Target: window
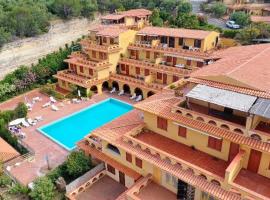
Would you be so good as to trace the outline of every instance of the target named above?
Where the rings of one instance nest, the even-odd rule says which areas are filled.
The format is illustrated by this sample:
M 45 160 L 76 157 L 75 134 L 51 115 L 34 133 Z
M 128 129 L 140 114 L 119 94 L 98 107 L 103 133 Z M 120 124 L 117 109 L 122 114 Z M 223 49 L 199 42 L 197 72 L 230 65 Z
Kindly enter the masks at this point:
M 93 69 L 89 69 L 89 75 L 91 75 L 92 77 L 93 73 Z
M 157 79 L 162 80 L 162 73 L 157 72 Z
M 186 138 L 186 134 L 187 130 L 185 127 L 179 126 L 178 131 L 178 136 L 180 136 Z
M 167 44 L 167 37 L 166 36 L 162 36 L 161 39 L 161 43 L 163 44 Z
M 222 147 L 222 140 L 220 139 L 215 138 L 210 136 L 208 136 L 208 147 L 214 149 L 218 151 L 221 151 Z
M 146 58 L 149 59 L 150 59 L 150 51 L 146 51 Z
M 201 48 L 201 40 L 199 40 L 195 39 L 194 42 L 194 46 L 198 48 Z
M 163 118 L 159 117 L 157 117 L 157 127 L 159 128 L 167 131 L 167 120 Z
M 121 70 L 124 71 L 125 71 L 125 65 L 123 64 L 121 64 Z
M 172 57 L 168 56 L 167 57 L 166 62 L 172 62 Z
M 136 54 L 137 53 L 133 50 L 131 50 L 131 56 L 135 56 Z
M 96 58 L 96 51 L 92 51 L 92 57 L 95 58 Z
M 205 63 L 201 62 L 197 62 L 197 67 L 203 67 L 203 64 Z
M 111 173 L 115 175 L 115 168 L 108 164 L 107 165 L 107 170 Z
M 173 78 L 173 82 L 175 82 L 179 80 L 179 77 L 178 77 L 174 75 Z
M 114 44 L 114 39 L 112 38 L 110 38 L 110 44 Z
M 142 168 L 142 160 L 136 157 L 135 160 L 136 166 L 140 168 Z
M 145 76 L 148 76 L 150 73 L 149 69 L 145 69 Z
M 158 52 L 154 52 L 154 59 L 158 58 L 159 54 Z
M 101 52 L 99 52 L 99 59 L 103 59 L 103 53 Z
M 104 44 L 105 43 L 107 42 L 107 38 L 105 37 L 102 38 Z
M 179 46 L 183 46 L 184 40 L 183 38 L 179 38 Z
M 109 144 L 108 143 L 107 148 L 115 153 L 120 155 L 120 153 L 119 149 L 115 146 L 111 144 Z
M 80 72 L 83 73 L 84 73 L 84 71 L 83 66 L 80 66 Z
M 130 162 L 131 164 L 132 162 L 132 155 L 126 152 L 126 161 Z
M 190 66 L 191 64 L 191 60 L 187 60 L 187 65 Z
M 136 67 L 136 74 L 139 75 L 140 75 L 140 68 L 138 67 Z

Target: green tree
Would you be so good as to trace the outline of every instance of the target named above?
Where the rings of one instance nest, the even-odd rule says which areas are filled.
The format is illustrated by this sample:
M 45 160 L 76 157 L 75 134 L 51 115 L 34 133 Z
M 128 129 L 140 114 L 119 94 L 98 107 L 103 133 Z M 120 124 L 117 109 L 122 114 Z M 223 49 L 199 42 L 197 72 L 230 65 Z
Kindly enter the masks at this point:
M 73 177 L 77 177 L 83 174 L 88 171 L 91 167 L 91 163 L 89 157 L 86 156 L 83 152 L 79 151 L 77 152 L 72 152 L 68 157 L 66 163 L 67 171 L 69 175 Z
M 230 19 L 235 21 L 238 24 L 242 26 L 246 26 L 246 25 L 250 24 L 250 15 L 245 13 L 246 12 L 240 11 L 236 11 L 238 12 L 235 12 L 230 15 Z
M 4 28 L 2 27 L 0 27 L 0 48 L 6 43 L 9 41 L 11 37 L 11 33 L 10 32 L 6 32 Z
M 214 16 L 219 18 L 223 16 L 226 12 L 226 8 L 227 9 L 225 5 L 223 4 L 225 3 L 219 2 L 215 2 L 211 7 L 211 12 L 212 12 Z
M 34 183 L 34 188 L 29 194 L 32 199 L 37 200 L 50 200 L 54 199 L 55 195 L 55 187 L 53 183 L 49 178 L 45 177 L 40 177 L 42 178 L 38 178 Z
M 260 30 L 255 27 L 250 26 L 248 27 L 247 27 L 239 31 L 240 32 L 236 35 L 236 39 L 240 41 L 241 44 L 245 45 L 252 44 L 252 40 L 257 38 L 260 34 Z
M 81 0 L 81 7 L 82 7 L 81 11 L 81 15 L 85 17 L 92 17 L 94 12 L 97 10 L 97 1 L 95 0 Z
M 177 16 L 176 20 L 176 24 L 178 27 L 191 29 L 195 29 L 199 27 L 199 21 L 196 15 L 190 14 L 181 14 Z
M 163 25 L 163 21 L 160 16 L 159 9 L 154 9 L 150 18 L 150 22 L 151 22 L 153 26 L 161 26 Z
M 181 1 L 180 2 L 178 6 L 178 14 L 182 14 L 184 13 L 188 14 L 191 13 L 192 9 L 192 5 L 189 1 L 183 0 Z
M 27 115 L 27 111 L 28 111 L 27 107 L 24 103 L 20 102 L 17 106 L 14 111 L 15 111 L 15 116 L 18 118 L 25 118 Z
M 80 3 L 80 0 L 55 0 L 51 7 L 52 12 L 65 19 L 71 18 L 71 17 L 75 16 L 79 16 L 81 12 L 82 6 Z

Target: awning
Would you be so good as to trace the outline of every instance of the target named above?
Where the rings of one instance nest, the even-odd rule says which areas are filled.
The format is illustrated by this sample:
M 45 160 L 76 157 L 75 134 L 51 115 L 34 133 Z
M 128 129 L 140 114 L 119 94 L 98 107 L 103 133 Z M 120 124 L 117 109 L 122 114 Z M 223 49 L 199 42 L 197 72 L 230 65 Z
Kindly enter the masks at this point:
M 248 112 L 254 103 L 256 101 L 257 97 L 230 91 L 216 88 L 207 86 L 205 85 L 201 85 L 199 84 L 190 91 L 186 96 L 192 98 L 200 100 L 218 105 L 229 108 L 245 112 Z
M 270 120 L 270 101 L 269 99 L 259 98 L 258 99 L 255 104 L 254 104 L 250 110 L 250 113 L 253 114 L 267 118 L 269 118 Z

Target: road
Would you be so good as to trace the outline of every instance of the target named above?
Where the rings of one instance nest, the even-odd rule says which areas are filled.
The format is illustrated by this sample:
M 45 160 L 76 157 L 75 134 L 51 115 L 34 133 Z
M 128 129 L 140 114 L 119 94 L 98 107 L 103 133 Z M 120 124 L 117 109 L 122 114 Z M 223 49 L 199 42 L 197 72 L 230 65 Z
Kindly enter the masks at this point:
M 37 62 L 39 58 L 41 58 L 50 53 L 59 49 L 59 47 L 64 47 L 65 44 L 70 43 L 74 41 L 84 35 L 88 34 L 88 30 L 91 25 L 96 24 L 99 20 L 90 21 L 84 18 L 80 19 L 74 19 L 66 22 L 58 20 L 57 22 L 51 24 L 49 32 L 36 37 L 22 39 L 9 43 L 2 48 L 0 54 L 0 80 L 5 75 L 19 66 L 24 65 L 29 66 L 33 63 Z
M 221 19 L 215 18 L 208 15 L 207 14 L 208 19 L 208 23 L 214 25 L 223 29 L 229 29 L 226 26 L 225 21 Z M 203 2 L 207 2 L 207 0 L 192 0 L 190 1 L 192 5 L 192 12 L 195 14 L 203 13 L 204 14 L 200 9 L 200 4 L 205 3 Z

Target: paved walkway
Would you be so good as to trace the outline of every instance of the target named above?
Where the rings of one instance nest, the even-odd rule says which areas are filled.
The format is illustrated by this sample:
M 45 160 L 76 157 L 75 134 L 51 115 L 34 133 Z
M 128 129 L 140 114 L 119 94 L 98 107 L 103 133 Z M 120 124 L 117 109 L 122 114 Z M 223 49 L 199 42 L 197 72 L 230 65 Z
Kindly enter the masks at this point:
M 37 90 L 35 90 L 0 104 L 0 110 L 12 109 L 16 106 L 18 102 L 24 102 L 24 98 L 30 100 L 34 97 L 38 96 L 42 98 L 42 101 L 37 103 L 33 106 L 33 110 L 28 113 L 28 117 L 33 119 L 37 116 L 41 116 L 45 119 L 37 124 L 37 125 L 26 128 L 22 128 L 24 133 L 25 131 L 26 137 L 23 141 L 32 148 L 35 152 L 35 157 L 34 161 L 30 162 L 25 162 L 18 166 L 12 167 L 10 172 L 14 177 L 22 183 L 26 185 L 32 181 L 39 176 L 43 175 L 42 171 L 47 168 L 47 163 L 44 157 L 48 156 L 50 166 L 54 168 L 63 162 L 68 154 L 68 151 L 63 148 L 37 131 L 37 128 L 63 117 L 73 113 L 95 103 L 103 100 L 111 96 L 127 102 L 132 104 L 135 102 L 130 101 L 128 97 L 119 97 L 116 95 L 112 95 L 108 93 L 93 96 L 90 100 L 77 104 L 72 104 L 68 102 L 59 102 L 55 104 L 61 109 L 58 111 L 52 111 L 50 107 L 48 108 L 42 108 L 42 105 L 49 101 L 49 97 L 42 94 Z

